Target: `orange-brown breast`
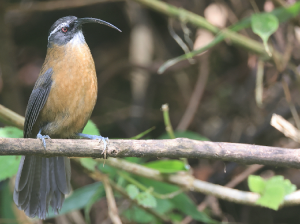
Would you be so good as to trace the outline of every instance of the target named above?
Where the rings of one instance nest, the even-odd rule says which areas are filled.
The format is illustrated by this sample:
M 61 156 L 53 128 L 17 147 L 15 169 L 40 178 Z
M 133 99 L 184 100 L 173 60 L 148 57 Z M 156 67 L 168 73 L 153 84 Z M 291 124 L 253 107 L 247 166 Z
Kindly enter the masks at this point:
M 41 73 L 42 74 L 50 68 L 54 69 L 52 77 L 53 82 L 49 96 L 44 107 L 41 111 L 36 124 L 47 124 L 44 128 L 42 134 L 46 134 L 52 136 L 54 138 L 71 138 L 77 133 L 82 131 L 88 120 L 96 103 L 97 95 L 97 81 L 94 62 L 91 54 L 89 48 L 86 43 L 80 44 L 75 44 L 69 43 L 63 46 L 54 46 L 48 49 L 47 55 Z

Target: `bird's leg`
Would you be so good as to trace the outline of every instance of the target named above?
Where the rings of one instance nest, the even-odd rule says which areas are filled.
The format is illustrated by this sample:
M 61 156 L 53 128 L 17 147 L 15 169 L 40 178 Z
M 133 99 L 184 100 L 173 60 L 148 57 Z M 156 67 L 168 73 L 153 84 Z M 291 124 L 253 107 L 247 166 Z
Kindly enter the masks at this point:
M 47 135 L 42 135 L 41 132 L 41 128 L 39 132 L 37 135 L 37 139 L 38 139 L 42 140 L 44 148 L 46 149 L 46 144 L 45 139 L 52 139 Z
M 81 137 L 90 139 L 95 140 L 99 140 L 99 144 L 102 141 L 104 145 L 104 149 L 101 154 L 105 153 L 107 145 L 108 141 L 109 143 L 109 138 L 107 137 L 103 137 L 100 135 L 101 136 L 96 135 L 92 135 L 80 133 L 76 134 Z

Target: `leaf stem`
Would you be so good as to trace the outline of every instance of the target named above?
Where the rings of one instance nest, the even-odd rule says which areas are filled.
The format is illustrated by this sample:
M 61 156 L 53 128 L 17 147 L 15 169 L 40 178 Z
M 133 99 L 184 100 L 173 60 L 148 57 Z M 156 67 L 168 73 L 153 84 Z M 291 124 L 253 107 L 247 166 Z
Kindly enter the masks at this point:
M 163 106 L 162 104 L 162 109 L 163 113 L 164 121 L 166 129 L 167 132 L 170 138 L 173 139 L 175 138 L 174 132 L 170 121 L 169 114 L 169 109 L 168 104 L 164 104 Z

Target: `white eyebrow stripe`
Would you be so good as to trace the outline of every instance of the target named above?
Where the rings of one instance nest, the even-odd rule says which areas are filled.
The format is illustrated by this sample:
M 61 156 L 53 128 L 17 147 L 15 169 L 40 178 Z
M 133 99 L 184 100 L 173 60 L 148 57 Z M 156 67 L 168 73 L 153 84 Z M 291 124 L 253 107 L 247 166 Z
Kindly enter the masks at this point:
M 69 23 L 72 21 L 67 21 L 69 22 L 62 23 L 57 26 L 49 35 L 48 38 L 48 43 L 49 41 L 49 40 L 52 34 L 56 32 L 60 29 L 65 26 L 69 26 Z

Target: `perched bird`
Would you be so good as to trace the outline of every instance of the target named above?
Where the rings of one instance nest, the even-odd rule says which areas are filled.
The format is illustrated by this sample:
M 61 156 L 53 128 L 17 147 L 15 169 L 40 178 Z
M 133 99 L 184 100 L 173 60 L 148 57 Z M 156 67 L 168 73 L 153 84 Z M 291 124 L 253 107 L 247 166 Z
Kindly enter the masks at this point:
M 118 28 L 109 23 L 99 19 L 91 18 L 78 18 L 74 16 L 68 16 L 59 19 L 54 23 L 50 29 L 48 39 L 48 46 L 46 58 L 32 92 L 30 96 L 25 115 L 24 134 L 24 138 L 37 138 L 42 140 L 42 143 L 46 150 L 46 144 L 45 139 L 56 138 L 64 139 L 80 137 L 103 140 L 105 148 L 108 139 L 101 136 L 86 135 L 81 133 L 91 115 L 97 99 L 97 80 L 94 62 L 89 48 L 85 41 L 82 31 L 82 25 L 86 23 L 96 23 L 103 24 L 116 29 L 121 32 Z M 70 180 L 71 173 L 70 166 L 70 160 L 66 157 L 53 157 L 49 158 L 38 156 L 22 156 L 16 179 L 13 197 L 15 203 L 20 210 L 24 210 L 27 216 L 45 219 L 50 205 L 55 213 L 57 214 L 61 208 L 66 195 L 71 191 Z

